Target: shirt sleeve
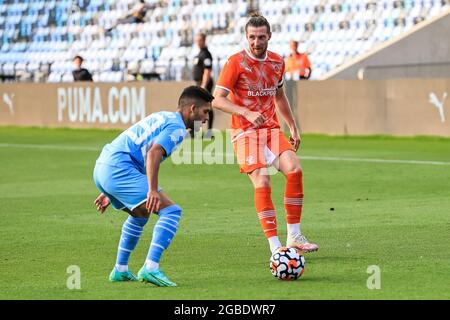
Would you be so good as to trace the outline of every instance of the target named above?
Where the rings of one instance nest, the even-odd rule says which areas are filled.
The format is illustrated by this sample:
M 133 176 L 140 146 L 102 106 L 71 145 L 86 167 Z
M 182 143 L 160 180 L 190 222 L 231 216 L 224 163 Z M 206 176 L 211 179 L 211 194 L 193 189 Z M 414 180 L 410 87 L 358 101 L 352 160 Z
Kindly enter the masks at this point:
M 224 89 L 230 92 L 232 92 L 238 79 L 239 75 L 239 73 L 237 63 L 234 59 L 230 58 L 229 58 L 223 67 L 220 73 L 216 86 L 217 87 Z
M 305 68 L 311 68 L 311 63 L 308 57 L 309 56 L 305 54 Z
M 91 81 L 92 82 L 93 80 L 92 75 L 87 69 L 86 71 L 86 79 L 87 81 Z
M 158 144 L 164 149 L 166 153 L 166 157 L 169 157 L 176 148 L 183 140 L 186 134 L 186 129 L 181 127 L 177 125 L 169 125 L 162 130 L 156 139 L 154 143 Z
M 206 52 L 203 62 L 204 68 L 207 69 L 212 69 L 212 56 L 210 52 L 208 52 L 210 51 Z

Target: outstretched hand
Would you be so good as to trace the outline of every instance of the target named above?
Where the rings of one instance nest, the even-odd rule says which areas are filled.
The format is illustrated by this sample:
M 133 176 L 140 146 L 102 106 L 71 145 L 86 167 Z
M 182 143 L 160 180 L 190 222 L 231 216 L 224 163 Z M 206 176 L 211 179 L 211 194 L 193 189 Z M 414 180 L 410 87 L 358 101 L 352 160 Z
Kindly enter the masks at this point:
M 107 208 L 110 204 L 110 202 L 108 198 L 102 193 L 95 199 L 94 204 L 99 212 L 103 214 Z

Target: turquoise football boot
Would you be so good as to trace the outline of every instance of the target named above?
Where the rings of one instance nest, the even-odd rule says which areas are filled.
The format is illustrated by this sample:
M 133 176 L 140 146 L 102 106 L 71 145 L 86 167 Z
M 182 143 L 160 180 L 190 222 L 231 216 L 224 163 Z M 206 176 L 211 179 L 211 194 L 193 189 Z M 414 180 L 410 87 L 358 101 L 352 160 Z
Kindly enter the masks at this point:
M 177 286 L 175 282 L 170 281 L 164 273 L 159 269 L 152 271 L 147 271 L 147 270 L 144 265 L 140 270 L 138 274 L 138 280 L 144 282 L 148 282 L 161 287 L 173 287 Z
M 115 266 L 114 268 L 110 274 L 109 276 L 109 280 L 112 282 L 131 281 L 138 281 L 138 278 L 129 271 L 123 272 L 118 271 Z

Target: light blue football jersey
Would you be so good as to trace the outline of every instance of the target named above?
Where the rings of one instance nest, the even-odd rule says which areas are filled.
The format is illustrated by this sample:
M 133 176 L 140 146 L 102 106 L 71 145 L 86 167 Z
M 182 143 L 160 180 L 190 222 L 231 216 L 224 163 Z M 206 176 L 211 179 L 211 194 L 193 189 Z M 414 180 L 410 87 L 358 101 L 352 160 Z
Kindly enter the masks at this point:
M 141 120 L 123 132 L 114 140 L 109 144 L 105 145 L 97 162 L 114 166 L 131 165 L 135 166 L 139 171 L 145 174 L 145 163 L 148 150 L 156 143 L 162 146 L 166 153 L 162 160 L 170 156 L 175 149 L 183 140 L 187 133 L 185 125 L 179 112 L 170 112 L 163 111 L 154 113 Z

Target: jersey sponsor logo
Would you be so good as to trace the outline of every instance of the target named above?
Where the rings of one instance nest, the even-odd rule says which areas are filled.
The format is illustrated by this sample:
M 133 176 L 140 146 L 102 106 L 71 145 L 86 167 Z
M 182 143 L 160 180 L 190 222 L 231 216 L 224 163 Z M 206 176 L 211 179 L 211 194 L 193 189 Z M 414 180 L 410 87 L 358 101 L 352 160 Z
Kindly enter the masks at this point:
M 247 96 L 252 97 L 271 97 L 275 96 L 277 88 L 275 87 L 263 88 L 262 86 L 258 86 L 248 85 L 248 87 Z

